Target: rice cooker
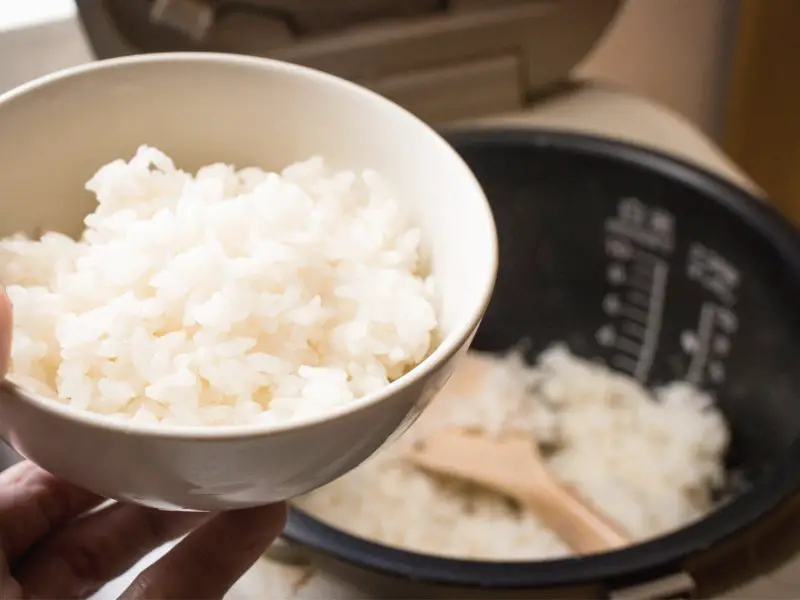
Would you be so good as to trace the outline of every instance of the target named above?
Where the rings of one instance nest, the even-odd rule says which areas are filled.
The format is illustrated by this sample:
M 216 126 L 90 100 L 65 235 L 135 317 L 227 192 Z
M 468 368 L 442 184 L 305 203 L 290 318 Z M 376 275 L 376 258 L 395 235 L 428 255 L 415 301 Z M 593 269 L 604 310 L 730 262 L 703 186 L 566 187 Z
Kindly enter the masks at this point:
M 685 157 L 740 184 L 752 187 L 727 161 L 683 121 L 630 94 L 571 80 L 568 74 L 598 41 L 622 5 L 622 0 L 76 0 L 82 23 L 95 53 L 102 59 L 136 53 L 185 50 L 239 53 L 269 57 L 310 66 L 347 78 L 381 93 L 436 126 L 528 126 L 575 130 L 642 143 Z M 642 571 L 608 596 L 629 599 L 690 597 L 699 586 L 730 598 L 736 585 L 774 569 L 797 550 L 791 538 L 800 539 L 800 511 L 790 499 L 735 537 L 708 548 L 687 565 L 666 565 L 654 571 Z M 301 570 L 312 564 L 325 578 L 327 560 L 310 558 L 299 550 L 278 543 L 272 551 L 274 560 L 298 563 Z M 330 588 L 317 587 L 317 593 L 330 597 L 345 597 L 331 579 Z M 365 579 L 374 574 L 356 573 L 350 580 Z

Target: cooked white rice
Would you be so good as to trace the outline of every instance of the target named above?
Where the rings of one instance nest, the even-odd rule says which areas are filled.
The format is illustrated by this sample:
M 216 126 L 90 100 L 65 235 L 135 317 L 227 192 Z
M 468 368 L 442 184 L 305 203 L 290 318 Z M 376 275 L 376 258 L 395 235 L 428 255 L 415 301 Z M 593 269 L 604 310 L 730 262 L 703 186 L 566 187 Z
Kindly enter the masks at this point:
M 131 161 L 117 160 L 101 168 L 85 186 L 97 196 L 97 209 L 85 219 L 86 230 L 79 242 L 58 233 L 46 233 L 37 241 L 20 235 L 0 243 L 0 278 L 15 308 L 11 379 L 71 407 L 136 422 L 198 426 L 282 421 L 323 412 L 379 390 L 422 361 L 432 348 L 437 325 L 432 285 L 420 257 L 421 234 L 375 172 L 334 171 L 320 157 L 292 165 L 279 173 L 215 164 L 200 169 L 195 176 L 177 169 L 171 159 L 157 149 L 142 146 Z
M 483 383 L 469 395 L 443 393 L 402 439 L 342 478 L 300 499 L 297 505 L 321 519 L 354 534 L 387 544 L 425 553 L 466 558 L 501 559 L 541 559 L 568 555 L 571 551 L 529 511 L 522 510 L 498 495 L 444 480 L 416 469 L 402 456 L 409 445 L 442 428 L 453 426 L 479 426 L 494 434 L 508 429 L 533 435 L 548 454 L 549 467 L 558 478 L 574 487 L 627 529 L 635 539 L 645 539 L 682 526 L 706 514 L 713 506 L 712 492 L 724 482 L 724 460 L 729 436 L 725 421 L 709 396 L 685 383 L 673 383 L 651 394 L 631 379 L 602 366 L 573 357 L 564 346 L 556 346 L 541 355 L 536 366 L 527 366 L 517 354 L 492 359 L 487 375 L 476 380 Z

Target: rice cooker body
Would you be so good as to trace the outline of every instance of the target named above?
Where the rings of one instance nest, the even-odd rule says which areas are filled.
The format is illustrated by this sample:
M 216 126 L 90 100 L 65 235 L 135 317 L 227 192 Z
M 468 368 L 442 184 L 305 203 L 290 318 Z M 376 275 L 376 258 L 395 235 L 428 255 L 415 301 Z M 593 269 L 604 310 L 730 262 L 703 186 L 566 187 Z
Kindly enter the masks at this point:
M 800 241 L 797 231 L 760 199 L 698 168 L 652 151 L 609 140 L 559 132 L 485 129 L 450 133 L 449 140 L 473 169 L 492 204 L 499 233 L 500 267 L 494 296 L 473 345 L 486 351 L 506 350 L 527 337 L 531 359 L 555 341 L 565 341 L 576 354 L 602 361 L 650 386 L 686 378 L 714 394 L 733 432 L 728 465 L 732 483 L 714 513 L 673 533 L 615 552 L 573 559 L 531 562 L 473 562 L 431 557 L 389 548 L 350 536 L 295 510 L 285 533 L 288 540 L 311 550 L 320 566 L 385 598 L 387 593 L 408 597 L 618 597 L 619 590 L 644 585 L 629 597 L 658 598 L 714 595 L 768 567 L 800 539 L 800 521 L 793 499 L 800 483 L 800 410 L 796 401 L 800 383 Z M 622 327 L 622 318 L 603 301 L 610 293 L 623 294 L 625 285 L 615 274 L 619 267 L 630 274 L 638 256 L 655 271 L 648 280 L 657 284 L 649 308 L 652 343 L 635 361 L 620 361 L 618 350 L 597 333 Z M 700 358 L 686 342 L 688 331 L 700 336 L 706 356 Z M 640 360 L 650 361 L 643 373 Z M 798 531 L 792 539 L 782 532 Z

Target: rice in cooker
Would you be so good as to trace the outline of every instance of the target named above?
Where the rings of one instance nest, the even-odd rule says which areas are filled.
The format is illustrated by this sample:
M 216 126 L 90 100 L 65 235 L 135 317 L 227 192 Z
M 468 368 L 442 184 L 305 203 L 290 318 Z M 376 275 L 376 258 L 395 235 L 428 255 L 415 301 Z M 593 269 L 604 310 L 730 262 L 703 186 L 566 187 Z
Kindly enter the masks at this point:
M 714 507 L 714 493 L 725 481 L 724 456 L 730 439 L 726 423 L 710 396 L 683 382 L 672 383 L 651 393 L 635 381 L 604 366 L 574 357 L 564 345 L 556 345 L 542 354 L 534 366 L 527 366 L 519 354 L 490 358 L 488 372 L 478 380 L 482 384 L 467 393 L 442 393 L 404 437 L 347 475 L 298 500 L 298 507 L 326 522 L 351 533 L 392 546 L 430 554 L 477 559 L 541 559 L 567 556 L 571 551 L 530 512 L 496 494 L 422 472 L 403 458 L 409 445 L 441 429 L 454 426 L 480 427 L 494 434 L 509 430 L 530 434 L 541 446 L 550 469 L 559 479 L 572 486 L 618 522 L 638 541 L 681 527 L 707 513 Z
M 16 311 L 10 380 L 74 408 L 136 423 L 192 426 L 282 422 L 328 411 L 383 388 L 422 361 L 435 344 L 437 321 L 433 300 L 433 282 L 421 259 L 421 234 L 376 172 L 335 171 L 318 156 L 276 172 L 213 163 L 193 175 L 178 169 L 166 154 L 144 145 L 130 161 L 117 160 L 99 169 L 85 187 L 97 197 L 96 210 L 85 218 L 85 231 L 78 241 L 59 233 L 46 233 L 37 240 L 18 235 L 0 242 L 0 277 Z

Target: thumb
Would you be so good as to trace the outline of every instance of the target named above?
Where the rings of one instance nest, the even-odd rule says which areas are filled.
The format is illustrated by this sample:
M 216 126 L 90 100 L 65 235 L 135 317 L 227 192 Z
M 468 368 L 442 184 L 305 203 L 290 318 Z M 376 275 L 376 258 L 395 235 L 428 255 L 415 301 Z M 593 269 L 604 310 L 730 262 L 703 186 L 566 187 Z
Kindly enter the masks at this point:
M 12 321 L 13 313 L 11 301 L 6 293 L 4 288 L 0 287 L 0 378 L 5 376 L 7 372 L 11 349 L 12 327 Z

